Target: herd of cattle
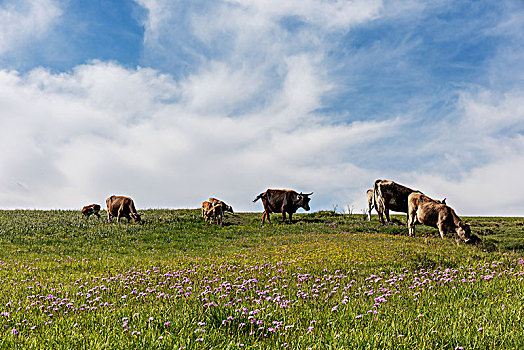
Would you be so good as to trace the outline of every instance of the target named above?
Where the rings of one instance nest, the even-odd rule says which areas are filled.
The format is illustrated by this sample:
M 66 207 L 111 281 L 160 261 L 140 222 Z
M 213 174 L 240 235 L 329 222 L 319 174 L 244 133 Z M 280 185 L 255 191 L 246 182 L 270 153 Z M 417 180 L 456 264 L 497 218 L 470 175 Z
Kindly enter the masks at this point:
M 446 205 L 445 199 L 441 200 L 436 200 L 424 195 L 421 191 L 415 190 L 391 181 L 377 179 L 373 185 L 373 189 L 367 190 L 367 217 L 370 222 L 372 209 L 377 211 L 380 223 L 385 224 L 384 217 L 390 223 L 389 210 L 407 213 L 408 232 L 412 237 L 415 232 L 415 227 L 417 223 L 437 228 L 442 239 L 448 233 L 456 233 L 458 237 L 468 243 L 478 242 L 479 238 L 471 233 L 470 226 L 459 218 L 453 209 Z M 261 199 L 264 207 L 262 219 L 264 225 L 266 217 L 270 223 L 270 213 L 282 213 L 282 222 L 286 221 L 286 212 L 289 216 L 289 222 L 292 223 L 292 216 L 300 207 L 309 212 L 309 205 L 311 193 L 298 193 L 292 190 L 276 189 L 269 189 L 255 197 L 254 202 Z M 112 217 L 116 217 L 118 223 L 123 216 L 130 221 L 141 222 L 141 215 L 137 213 L 133 200 L 129 197 L 113 195 L 106 200 L 108 222 L 111 222 Z M 233 208 L 217 198 L 210 198 L 202 203 L 202 210 L 201 214 L 205 221 L 223 226 L 223 218 L 226 212 L 234 213 Z M 92 204 L 82 208 L 82 216 L 88 218 L 91 214 L 99 217 L 100 205 Z
M 437 228 L 442 239 L 447 234 L 452 233 L 456 233 L 458 237 L 467 243 L 475 243 L 479 241 L 479 238 L 471 233 L 470 226 L 461 220 L 452 208 L 446 204 L 445 199 L 441 200 L 432 199 L 421 192 L 396 183 L 392 181 L 378 179 L 374 182 L 373 189 L 367 190 L 367 195 L 368 209 L 367 207 L 368 220 L 371 220 L 371 212 L 373 208 L 377 211 L 379 217 L 379 221 L 384 224 L 384 214 L 389 223 L 389 210 L 407 213 L 407 222 L 410 236 L 413 236 L 415 232 L 415 225 L 418 223 Z

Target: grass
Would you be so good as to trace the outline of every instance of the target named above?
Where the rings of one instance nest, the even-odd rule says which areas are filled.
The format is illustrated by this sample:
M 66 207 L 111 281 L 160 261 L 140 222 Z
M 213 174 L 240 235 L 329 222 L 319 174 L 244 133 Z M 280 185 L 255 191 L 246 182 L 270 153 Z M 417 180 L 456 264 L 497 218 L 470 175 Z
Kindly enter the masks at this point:
M 0 211 L 0 347 L 5 348 L 64 349 L 77 348 L 96 349 L 119 348 L 213 349 L 262 348 L 324 349 L 421 348 L 523 348 L 524 262 L 521 243 L 524 233 L 523 218 L 465 218 L 483 242 L 477 246 L 457 244 L 453 238 L 441 240 L 433 228 L 417 227 L 417 238 L 406 237 L 407 228 L 400 224 L 381 226 L 374 217 L 370 224 L 360 215 L 343 215 L 328 211 L 296 215 L 294 224 L 279 224 L 277 214 L 273 223 L 261 227 L 261 213 L 242 213 L 227 217 L 223 228 L 203 222 L 198 210 L 147 210 L 142 225 L 128 223 L 108 224 L 102 219 L 81 220 L 79 211 Z

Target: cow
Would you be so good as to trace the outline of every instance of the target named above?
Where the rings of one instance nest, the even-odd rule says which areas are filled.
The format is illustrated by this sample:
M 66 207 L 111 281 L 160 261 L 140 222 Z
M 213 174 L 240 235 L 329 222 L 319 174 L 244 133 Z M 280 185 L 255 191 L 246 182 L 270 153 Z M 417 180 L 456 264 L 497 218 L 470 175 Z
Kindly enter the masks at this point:
M 91 205 L 84 206 L 82 209 L 82 217 L 86 217 L 88 220 L 90 215 L 94 215 L 98 218 L 100 218 L 99 212 L 101 208 L 102 207 L 98 204 L 89 204 Z
M 286 217 L 287 212 L 289 215 L 289 223 L 292 223 L 292 214 L 296 212 L 300 207 L 308 211 L 310 210 L 309 204 L 310 200 L 309 196 L 313 194 L 313 192 L 306 194 L 296 192 L 292 190 L 280 189 L 269 189 L 259 195 L 252 201 L 255 202 L 261 198 L 264 206 L 264 211 L 262 219 L 262 224 L 264 224 L 266 216 L 270 223 L 270 213 L 282 213 L 282 218 L 281 222 L 284 222 Z
M 208 219 L 208 215 L 207 214 L 209 210 L 213 207 L 212 203 L 208 201 L 204 201 L 203 203 L 202 201 L 202 214 L 201 214 L 205 221 L 209 220 Z
M 135 222 L 141 222 L 141 215 L 137 213 L 133 200 L 129 197 L 113 195 L 106 199 L 107 211 L 107 219 L 110 224 L 112 217 L 116 217 L 118 222 L 120 222 L 120 218 L 124 217 L 128 219 L 128 222 L 132 220 Z
M 476 236 L 471 234 L 471 230 L 469 225 L 461 220 L 452 208 L 438 200 L 435 200 L 421 193 L 414 192 L 408 196 L 408 213 L 409 217 L 408 221 L 409 235 L 414 237 L 415 231 L 415 225 L 418 223 L 436 228 L 438 228 L 440 235 L 443 239 L 445 234 L 452 233 L 457 233 L 458 237 L 468 243 L 475 240 Z
M 373 188 L 373 204 L 379 216 L 379 221 L 384 224 L 384 220 L 383 215 L 385 215 L 388 222 L 390 222 L 389 211 L 391 210 L 408 214 L 408 196 L 412 193 L 422 193 L 421 191 L 412 189 L 392 181 L 377 179 L 374 183 Z M 445 199 L 438 202 L 445 204 Z M 407 219 L 409 220 L 409 215 L 407 215 Z
M 384 220 L 383 215 L 385 215 L 388 222 L 390 222 L 389 211 L 390 210 L 408 213 L 408 197 L 411 193 L 420 191 L 409 188 L 391 181 L 379 179 L 374 182 L 373 189 L 373 202 L 379 216 L 379 221 L 384 224 Z
M 223 218 L 224 214 L 222 205 L 218 204 L 213 206 L 206 212 L 206 214 L 210 221 L 210 223 L 215 223 L 221 226 L 223 226 Z
M 234 214 L 234 212 L 232 206 L 228 205 L 224 202 L 216 198 L 211 197 L 207 200 L 213 205 L 221 205 L 223 210 L 224 215 L 226 213 L 224 212 L 229 212 L 233 214 Z
M 369 189 L 366 191 L 367 201 L 367 213 L 368 221 L 371 221 L 371 215 L 372 209 L 376 208 L 375 207 L 374 197 L 374 193 L 373 189 Z

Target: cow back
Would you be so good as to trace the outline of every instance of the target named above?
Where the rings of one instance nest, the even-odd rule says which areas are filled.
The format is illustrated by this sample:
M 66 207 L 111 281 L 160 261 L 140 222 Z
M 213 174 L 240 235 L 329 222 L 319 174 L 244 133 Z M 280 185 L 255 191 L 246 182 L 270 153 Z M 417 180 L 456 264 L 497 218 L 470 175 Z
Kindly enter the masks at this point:
M 280 213 L 281 211 L 282 205 L 286 199 L 291 197 L 293 193 L 297 192 L 289 190 L 273 189 L 268 189 L 264 194 L 262 198 L 263 203 L 265 211 L 269 213 Z
M 379 205 L 390 210 L 408 213 L 408 198 L 411 193 L 420 193 L 420 191 L 412 189 L 403 185 L 396 183 L 392 181 L 384 180 L 377 180 L 374 185 L 375 202 Z
M 452 208 L 442 203 L 442 201 L 433 199 L 421 193 L 416 192 L 409 195 L 409 207 L 410 212 L 416 212 L 418 221 L 427 226 L 437 227 L 439 223 L 443 224 L 448 227 L 454 226 L 455 218 L 458 218 Z
M 119 210 L 124 214 L 137 214 L 136 209 L 133 201 L 130 197 L 122 196 L 117 196 L 113 195 L 106 200 L 107 209 L 110 214 L 114 216 L 117 216 Z
M 300 194 L 293 190 L 277 189 L 269 189 L 259 196 L 263 202 L 265 211 L 269 213 L 281 213 L 283 208 L 285 212 L 291 213 L 295 213 L 297 209 L 301 207 L 305 209 L 305 210 L 309 210 L 309 194 Z

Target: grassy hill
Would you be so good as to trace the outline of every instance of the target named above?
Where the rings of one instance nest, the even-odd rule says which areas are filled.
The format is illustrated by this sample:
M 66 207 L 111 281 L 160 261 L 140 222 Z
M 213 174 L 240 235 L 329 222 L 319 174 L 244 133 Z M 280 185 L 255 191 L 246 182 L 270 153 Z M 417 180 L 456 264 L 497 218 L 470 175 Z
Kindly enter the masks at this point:
M 524 268 L 524 218 L 464 218 L 483 242 L 476 246 L 457 244 L 454 238 L 440 240 L 435 229 L 418 226 L 416 238 L 407 237 L 404 216 L 395 216 L 396 224 L 381 226 L 375 218 L 369 223 L 360 215 L 343 215 L 328 211 L 296 215 L 294 224 L 280 224 L 278 215 L 273 215 L 273 223 L 261 226 L 261 213 L 240 213 L 226 218 L 224 228 L 212 225 L 201 220 L 199 210 L 147 210 L 141 225 L 124 222 L 108 224 L 102 219 L 81 220 L 79 211 L 0 211 L 0 296 L 1 346 L 7 348 L 199 348 L 349 349 L 362 348 L 523 348 Z

